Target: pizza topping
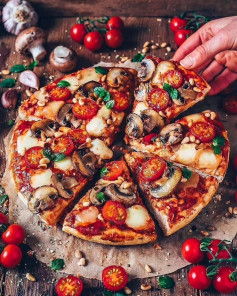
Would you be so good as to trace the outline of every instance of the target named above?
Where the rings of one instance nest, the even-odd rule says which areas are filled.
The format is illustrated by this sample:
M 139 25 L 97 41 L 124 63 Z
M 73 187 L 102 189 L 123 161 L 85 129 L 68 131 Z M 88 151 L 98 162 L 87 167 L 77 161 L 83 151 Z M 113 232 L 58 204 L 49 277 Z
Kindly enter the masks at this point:
M 166 73 L 165 72 L 164 78 L 164 82 L 165 82 L 170 85 L 174 88 L 175 88 L 175 89 L 180 87 L 183 83 L 183 76 L 181 72 L 177 70 L 171 70 Z
M 91 152 L 89 152 L 83 155 L 82 156 L 78 150 L 75 150 L 72 156 L 72 160 L 76 170 L 80 171 L 84 176 L 91 177 L 93 176 L 95 169 L 95 167 L 97 160 L 96 156 Z
M 126 133 L 129 137 L 134 138 L 139 138 L 142 136 L 143 132 L 143 124 L 142 120 L 140 116 L 134 113 L 131 113 L 127 118 L 127 124 L 125 130 Z
M 197 154 L 196 145 L 195 143 L 190 143 L 186 144 L 182 144 L 179 148 L 177 152 L 176 150 L 176 154 L 175 161 L 179 162 L 183 164 L 188 165 L 193 164 L 193 163 L 195 160 Z
M 31 130 L 28 130 L 25 134 L 21 135 L 17 138 L 17 151 L 22 157 L 25 153 L 25 151 L 32 147 L 36 146 L 40 146 L 39 140 L 36 138 L 32 136 L 32 134 Z
M 148 145 L 149 145 L 155 142 L 158 137 L 158 134 L 156 133 L 152 133 L 150 134 L 149 134 L 143 138 L 143 143 L 147 144 Z
M 87 131 L 86 131 L 82 129 L 73 129 L 75 130 L 70 130 L 68 134 L 70 135 L 75 143 L 79 145 L 85 144 L 87 139 L 88 139 L 89 135 L 88 135 Z
M 168 61 L 161 61 L 157 66 L 156 70 L 151 82 L 153 86 L 154 85 L 159 86 L 161 83 L 162 85 L 162 78 L 164 75 L 166 73 L 171 70 L 175 70 L 175 66 L 172 62 Z
M 46 106 L 44 106 L 43 110 L 39 112 L 42 112 L 42 116 L 49 119 L 54 120 L 56 120 L 55 119 L 60 108 L 65 104 L 64 101 L 49 101 Z
M 102 275 L 102 280 L 105 287 L 110 291 L 118 291 L 124 288 L 126 285 L 128 281 L 128 277 L 127 273 L 123 267 L 112 265 L 114 266 L 109 266 L 104 269 Z
M 134 205 L 134 206 L 127 208 L 127 217 L 125 222 L 127 226 L 136 230 L 143 230 L 147 228 L 148 222 L 150 219 L 150 217 L 147 211 L 143 206 L 139 205 Z
M 183 129 L 181 124 L 177 123 L 171 123 L 173 124 L 166 125 L 160 132 L 160 136 L 162 141 L 167 144 L 169 145 L 173 145 L 179 143 L 183 138 Z
M 97 87 L 101 87 L 101 83 L 94 81 L 90 81 L 86 83 L 82 86 L 82 91 L 84 96 L 88 98 L 93 98 L 91 99 L 97 100 L 98 96 L 95 94 L 94 89 Z
M 86 130 L 90 136 L 99 137 L 103 135 L 107 126 L 107 125 L 104 119 L 100 117 L 96 116 L 92 118 L 86 126 Z
M 96 102 L 89 98 L 82 100 L 82 102 L 83 104 L 78 103 L 74 104 L 74 105 L 72 110 L 74 115 L 79 119 L 85 120 L 90 119 L 96 115 L 98 110 L 98 106 Z
M 107 75 L 107 76 L 106 80 L 109 85 L 116 88 L 122 86 L 122 85 L 126 85 L 129 80 L 129 76 L 127 71 L 121 68 L 115 68 L 111 69 Z
M 77 214 L 76 215 L 76 220 L 75 222 L 77 226 L 86 226 L 95 223 L 99 214 L 99 210 L 94 206 L 91 206 L 83 210 Z
M 104 219 L 107 221 L 112 222 L 119 225 L 123 225 L 125 222 L 127 215 L 126 210 L 122 204 L 118 202 L 112 201 L 111 202 L 110 200 L 106 202 L 102 210 L 102 214 Z
M 192 88 L 189 82 L 185 81 L 183 85 L 182 86 L 178 88 L 179 93 L 182 98 L 186 100 L 195 100 L 197 96 L 197 94 Z
M 154 185 L 156 186 L 151 187 L 149 191 L 152 196 L 156 198 L 160 198 L 168 196 L 175 188 L 181 179 L 182 177 L 182 173 L 181 169 L 176 167 L 176 168 L 173 167 L 169 169 L 169 174 L 166 176 L 158 180 L 160 182 L 155 182 Z
M 33 192 L 33 197 L 30 199 L 29 204 L 29 208 L 33 213 L 37 213 L 50 209 L 54 206 L 54 202 L 58 197 L 58 193 L 56 189 L 54 187 L 50 186 L 43 186 L 41 187 L 40 187 Z
M 62 278 L 60 278 L 56 285 L 56 290 L 57 296 L 80 296 L 83 290 L 83 283 L 79 278 L 72 275 L 69 275 L 69 276 Z
M 37 188 L 42 186 L 51 185 L 51 181 L 52 171 L 49 169 L 45 169 L 47 170 L 41 170 L 31 176 L 31 181 L 30 181 L 32 188 Z
M 36 169 L 39 166 L 40 162 L 41 159 L 44 158 L 43 152 L 43 148 L 39 146 L 35 146 L 27 150 L 25 154 L 25 160 L 27 164 L 30 168 Z
M 121 92 L 113 92 L 112 94 L 111 92 L 112 101 L 113 99 L 115 103 L 114 104 L 113 109 L 117 111 L 124 111 L 129 108 L 130 102 L 130 101 L 128 97 L 125 93 Z
M 131 206 L 137 203 L 137 197 L 135 193 L 134 192 L 134 186 L 130 186 L 129 188 L 123 188 L 122 185 L 118 186 L 116 184 L 112 183 L 106 187 L 104 192 L 106 196 L 108 196 L 112 201 L 116 201 L 119 202 L 125 206 Z
M 142 82 L 146 82 L 146 81 L 150 80 L 155 70 L 155 63 L 150 59 L 143 59 L 141 63 L 141 65 L 138 70 L 138 77 Z
M 52 176 L 52 182 L 53 184 L 57 190 L 60 196 L 66 199 L 68 199 L 72 198 L 73 194 L 73 192 L 68 188 L 64 188 L 64 186 L 60 177 L 61 177 L 61 174 L 56 174 L 55 172 Z M 73 184 L 71 183 L 70 185 L 74 185 L 74 181 Z M 69 184 L 69 183 L 67 184 L 68 186 Z M 71 180 L 73 181 L 75 180 Z
M 146 101 L 148 98 L 148 91 L 147 87 L 144 83 L 140 83 L 138 87 L 138 88 L 135 89 L 134 94 L 136 100 L 139 101 Z
M 150 107 L 156 111 L 158 111 L 163 110 L 167 108 L 170 102 L 170 97 L 168 92 L 164 90 L 159 88 L 154 88 L 156 89 L 152 89 L 152 91 L 148 94 L 149 98 L 148 103 Z
M 113 157 L 113 153 L 111 149 L 109 149 L 107 145 L 102 140 L 98 139 L 95 139 L 91 141 L 91 146 L 90 150 L 96 155 L 97 155 L 102 159 L 111 159 Z
M 64 101 L 70 98 L 71 94 L 70 90 L 66 87 L 57 87 L 53 89 L 52 89 L 49 94 L 51 100 L 54 101 Z
M 58 126 L 57 123 L 51 120 L 47 119 L 42 119 L 44 120 L 37 121 L 33 123 L 31 127 L 31 131 L 34 137 L 40 138 L 42 132 L 44 133 L 46 137 L 52 137 L 55 135 L 55 131 Z
M 81 81 L 80 79 L 80 83 L 78 79 L 76 76 L 75 76 L 70 75 L 65 77 L 64 76 L 63 81 L 64 81 L 69 83 L 70 85 L 66 87 L 68 88 L 71 93 L 75 93 L 75 91 L 77 91 L 80 85 Z
M 133 111 L 133 113 L 134 113 L 140 116 L 141 112 L 149 108 L 149 107 L 148 103 L 144 101 L 145 102 L 138 102 L 135 107 Z
M 105 185 L 101 185 L 97 184 L 96 186 L 89 191 L 89 198 L 92 204 L 96 205 L 100 205 L 103 204 L 104 201 L 105 200 L 100 198 L 101 194 L 100 196 L 101 193 L 104 194 L 102 191 L 104 189 Z
M 151 109 L 147 109 L 141 112 L 141 118 L 143 122 L 143 127 L 145 131 L 149 133 L 155 128 L 161 129 L 164 125 L 164 121 L 162 117 L 155 111 Z
M 207 142 L 211 142 L 214 138 L 216 133 L 215 128 L 211 123 L 209 123 L 200 121 L 195 123 L 194 123 L 191 128 L 190 131 L 194 136 L 202 142 L 206 143 Z
M 73 104 L 64 104 L 59 110 L 57 113 L 56 117 L 56 121 L 62 126 L 66 126 L 68 123 L 70 117 L 72 117 L 69 115 L 72 115 L 72 110 Z
M 122 175 L 123 171 L 123 163 L 120 161 L 115 161 L 108 163 L 101 171 L 101 178 L 102 176 L 104 180 L 114 181 L 114 180 L 118 179 L 118 177 Z
M 62 137 L 55 138 L 52 143 L 51 145 L 51 149 L 53 153 L 58 153 L 67 155 L 71 154 L 75 147 L 74 143 L 71 138 L 70 138 L 66 136 L 60 136 Z
M 164 160 L 157 156 L 151 158 L 150 159 L 142 164 L 141 169 L 139 174 L 142 180 L 147 181 L 153 181 L 159 179 L 163 174 L 166 167 L 166 163 Z

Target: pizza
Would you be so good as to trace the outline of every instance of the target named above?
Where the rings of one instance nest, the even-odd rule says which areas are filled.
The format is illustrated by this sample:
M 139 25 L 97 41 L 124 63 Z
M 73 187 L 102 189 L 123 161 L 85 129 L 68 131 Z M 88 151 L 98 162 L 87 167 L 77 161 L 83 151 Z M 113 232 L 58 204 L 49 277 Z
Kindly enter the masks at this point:
M 215 112 L 208 110 L 199 113 L 186 116 L 181 119 L 167 125 L 158 130 L 155 128 L 150 130 L 148 134 L 143 133 L 139 139 L 135 137 L 131 138 L 126 135 L 125 140 L 133 149 L 154 154 L 162 157 L 181 166 L 186 166 L 206 176 L 213 176 L 217 178 L 220 183 L 223 180 L 228 166 L 230 146 L 226 131 L 218 116 Z M 134 130 L 141 128 L 145 125 L 149 125 L 152 120 L 152 114 L 140 127 L 140 122 L 137 121 L 136 115 L 131 114 L 130 119 L 127 124 L 126 130 Z
M 98 243 L 113 245 L 130 245 L 143 244 L 154 241 L 157 237 L 153 220 L 144 206 L 142 200 L 138 194 L 137 187 L 134 183 L 124 160 L 120 160 L 107 163 L 101 170 L 101 177 L 97 182 L 94 187 L 87 192 L 85 196 L 81 198 L 70 213 L 66 217 L 63 224 L 63 230 L 68 233 L 80 238 Z
M 165 160 L 160 157 L 149 154 L 145 154 L 140 152 L 125 153 L 125 159 L 143 194 L 147 205 L 154 216 L 157 220 L 165 235 L 168 236 L 190 223 L 209 202 L 214 194 L 219 184 L 216 178 L 212 177 L 204 177 L 195 172 L 190 171 L 186 168 L 182 169 Z

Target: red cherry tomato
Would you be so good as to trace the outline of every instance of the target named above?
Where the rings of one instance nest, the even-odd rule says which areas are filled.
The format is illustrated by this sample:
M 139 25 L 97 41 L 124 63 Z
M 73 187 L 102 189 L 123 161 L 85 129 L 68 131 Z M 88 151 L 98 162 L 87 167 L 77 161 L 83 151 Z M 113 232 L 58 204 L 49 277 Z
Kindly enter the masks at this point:
M 72 110 L 74 115 L 79 119 L 85 120 L 90 119 L 95 116 L 97 112 L 99 107 L 98 106 L 96 102 L 91 99 L 88 98 L 83 100 L 83 105 L 81 105 L 78 103 L 74 104 Z
M 218 245 L 220 244 L 221 240 L 216 239 L 215 241 L 214 239 L 208 247 L 208 248 L 212 253 L 212 254 L 208 252 L 207 251 L 207 256 L 209 260 L 210 260 L 214 259 L 214 255 L 215 257 L 218 252 L 217 258 L 220 259 L 227 259 L 231 257 L 227 250 L 221 250 L 219 253 L 219 247 Z M 226 245 L 224 242 L 222 243 Z
M 60 278 L 56 285 L 55 289 L 56 289 L 57 296 L 80 296 L 83 290 L 83 282 L 79 278 L 72 275 L 69 275 L 69 276 L 62 278 Z
M 172 86 L 172 87 L 177 89 L 178 88 L 182 85 L 184 80 L 183 77 L 182 73 L 180 71 L 176 70 L 171 70 L 167 72 L 164 76 L 164 82 L 165 82 Z
M 124 27 L 124 23 L 122 19 L 120 17 L 116 16 L 112 17 L 111 17 L 109 21 L 108 21 L 106 25 L 106 29 L 109 30 L 116 29 L 122 31 Z
M 130 101 L 126 94 L 122 92 L 114 92 L 112 93 L 111 94 L 111 100 L 112 98 L 115 102 L 113 109 L 117 111 L 124 111 L 129 107 L 130 103 Z
M 3 224 L 7 225 L 8 223 L 8 217 L 7 219 L 6 215 L 4 215 L 1 211 L 0 213 L 0 224 Z
M 5 244 L 12 244 L 19 245 L 24 241 L 25 237 L 25 232 L 22 226 L 21 226 L 17 224 L 11 224 L 7 229 L 2 235 L 2 239 Z
M 88 138 L 89 135 L 88 134 L 86 130 L 80 129 L 73 129 L 75 130 L 71 130 L 68 135 L 70 136 L 75 143 L 80 145 L 85 143 L 87 138 Z
M 208 123 L 200 121 L 195 123 L 194 123 L 191 128 L 190 131 L 194 136 L 202 142 L 206 143 L 207 142 L 211 142 L 214 138 L 216 133 L 215 131 L 215 127 L 210 123 Z
M 191 286 L 196 289 L 201 290 L 205 290 L 210 287 L 212 281 L 211 280 L 208 276 L 207 278 L 207 272 L 206 267 L 201 265 L 198 265 L 191 268 L 188 275 L 188 281 Z
M 104 41 L 103 38 L 102 34 L 97 31 L 94 31 L 87 34 L 84 39 L 84 44 L 86 48 L 92 51 L 96 51 L 100 49 L 102 46 Z
M 219 293 L 224 294 L 229 294 L 234 292 L 237 287 L 237 281 L 233 281 L 230 277 L 231 273 L 236 272 L 235 268 L 224 266 L 222 267 L 220 267 L 219 271 L 216 277 L 214 278 L 213 283 L 215 288 Z
M 60 136 L 62 137 L 55 138 L 52 143 L 51 145 L 51 149 L 53 153 L 59 153 L 67 155 L 71 154 L 75 147 L 74 143 L 72 139 L 66 136 Z
M 114 181 L 114 180 L 118 179 L 118 177 L 122 175 L 123 171 L 123 163 L 120 161 L 114 161 L 107 164 L 106 164 L 104 168 L 106 172 L 104 176 L 103 177 L 104 180 Z
M 235 155 L 234 160 L 234 168 L 237 172 L 237 155 Z
M 188 262 L 195 264 L 201 262 L 204 258 L 204 254 L 200 249 L 200 245 L 201 243 L 198 239 L 194 238 L 190 238 L 184 242 L 181 249 L 182 255 Z
M 115 29 L 111 29 L 113 30 L 108 31 L 105 36 L 105 41 L 107 45 L 111 48 L 120 48 L 123 43 L 124 38 L 123 33 L 119 30 Z
M 168 92 L 162 89 L 158 88 L 154 89 L 149 93 L 149 98 L 148 103 L 150 107 L 156 111 L 160 111 L 163 110 L 169 105 L 170 99 Z
M 148 145 L 153 143 L 157 137 L 158 136 L 157 133 L 152 133 L 148 135 L 143 138 L 143 142 Z
M 0 260 L 2 265 L 7 268 L 13 268 L 20 264 L 20 263 L 22 259 L 22 252 L 20 248 L 16 245 L 12 244 L 8 244 L 3 250 L 1 254 Z
M 122 204 L 118 202 L 109 200 L 109 201 L 106 202 L 102 210 L 102 214 L 105 220 L 108 221 L 112 222 L 118 225 L 122 225 L 124 224 L 127 217 L 127 213 L 126 210 Z
M 225 111 L 230 114 L 237 114 L 237 95 L 234 95 L 230 96 L 226 96 L 222 101 L 222 105 Z
M 180 29 L 177 31 L 176 32 L 174 36 L 174 40 L 177 45 L 180 46 L 184 43 L 189 36 L 192 35 L 193 31 L 192 30 Z
M 126 285 L 128 281 L 128 277 L 127 273 L 123 267 L 112 265 L 114 266 L 109 266 L 104 269 L 102 273 L 102 280 L 105 287 L 107 289 L 111 291 L 118 291 L 124 288 Z
M 176 17 L 173 17 L 170 23 L 170 28 L 174 34 L 176 32 L 180 29 L 183 28 L 185 28 L 186 24 L 187 26 L 188 20 L 175 16 Z
M 75 41 L 79 43 L 83 43 L 84 39 L 85 35 L 86 37 L 87 31 L 86 26 L 83 24 L 76 24 L 74 25 L 73 25 L 70 32 L 71 38 Z
M 157 156 L 150 158 L 149 160 L 142 164 L 140 172 L 140 176 L 142 180 L 147 181 L 152 181 L 156 180 L 162 176 L 166 167 L 166 164 L 164 160 Z
M 43 152 L 43 148 L 39 146 L 36 146 L 29 149 L 25 152 L 25 160 L 27 164 L 30 168 L 36 169 L 38 167 L 40 160 L 44 157 Z
M 71 94 L 70 90 L 68 88 L 64 87 L 57 87 L 55 88 L 54 88 L 50 91 L 49 96 L 50 94 L 50 99 L 54 101 L 64 101 L 68 99 L 69 97 L 70 99 Z

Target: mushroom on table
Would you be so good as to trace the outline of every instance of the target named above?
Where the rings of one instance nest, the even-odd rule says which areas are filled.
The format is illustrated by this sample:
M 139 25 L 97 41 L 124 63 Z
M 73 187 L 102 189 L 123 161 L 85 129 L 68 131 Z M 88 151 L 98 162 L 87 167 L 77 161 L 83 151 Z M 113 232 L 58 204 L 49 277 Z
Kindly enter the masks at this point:
M 72 70 L 76 67 L 77 61 L 77 56 L 76 52 L 72 49 L 59 45 L 61 46 L 58 46 L 51 52 L 50 57 L 50 63 L 52 66 L 52 67 L 61 72 L 68 72 Z

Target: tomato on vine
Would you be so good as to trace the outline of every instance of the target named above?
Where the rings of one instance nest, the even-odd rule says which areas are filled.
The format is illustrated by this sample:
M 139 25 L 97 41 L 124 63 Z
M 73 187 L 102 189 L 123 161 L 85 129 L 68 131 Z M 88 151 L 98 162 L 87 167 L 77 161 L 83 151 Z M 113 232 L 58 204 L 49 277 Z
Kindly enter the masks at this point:
M 188 20 L 186 19 L 184 19 L 180 17 L 174 16 L 176 17 L 173 17 L 170 23 L 170 28 L 174 34 L 176 32 L 180 29 L 183 28 L 185 28 L 186 24 L 187 26 Z
M 74 25 L 73 25 L 70 32 L 71 37 L 74 41 L 79 43 L 83 43 L 84 39 L 85 35 L 86 37 L 87 31 L 85 24 L 81 23 L 79 23 Z
M 224 266 L 219 269 L 217 274 L 213 281 L 214 286 L 217 291 L 222 294 L 229 294 L 234 292 L 237 287 L 237 273 L 235 269 L 231 267 Z
M 124 40 L 123 34 L 120 30 L 116 29 L 111 29 L 113 30 L 108 31 L 105 36 L 105 41 L 107 45 L 111 48 L 115 48 L 114 49 L 118 48 L 123 44 L 123 40 Z
M 194 31 L 189 29 L 180 29 L 177 31 L 176 32 L 174 36 L 174 40 L 177 45 L 180 46 L 184 43 L 189 36 L 193 34 Z
M 207 256 L 209 260 L 213 260 L 215 257 L 219 259 L 226 259 L 231 258 L 230 254 L 226 249 L 222 249 L 222 248 L 224 246 L 230 251 L 229 247 L 228 246 L 223 240 L 223 242 L 220 240 L 216 239 L 212 241 L 208 247 L 208 248 L 210 251 L 211 252 L 207 252 Z M 222 246 L 220 248 L 220 243 Z
M 100 49 L 102 46 L 104 42 L 104 41 L 103 37 L 101 33 L 97 31 L 92 31 L 85 36 L 84 40 L 84 44 L 86 48 L 92 51 L 96 51 Z
M 122 19 L 121 18 L 117 16 L 114 16 L 110 18 L 106 25 L 106 29 L 109 30 L 116 29 L 122 31 L 124 27 L 124 23 Z
M 207 269 L 206 267 L 201 265 L 198 265 L 191 268 L 188 275 L 188 281 L 191 286 L 196 289 L 201 290 L 205 290 L 210 287 L 212 281 L 211 280 L 207 275 Z
M 195 238 L 190 238 L 183 243 L 181 251 L 182 253 L 182 255 L 188 262 L 196 264 L 197 263 L 201 262 L 204 258 L 204 252 L 201 251 L 200 247 L 201 243 L 200 240 L 199 240 Z

